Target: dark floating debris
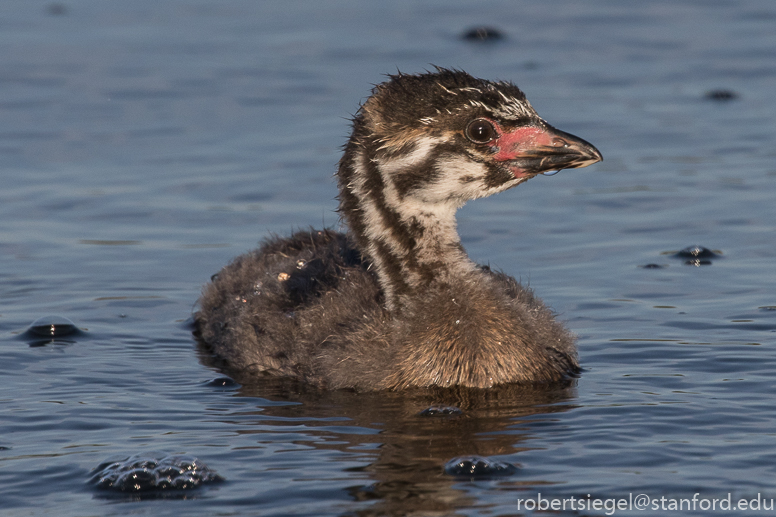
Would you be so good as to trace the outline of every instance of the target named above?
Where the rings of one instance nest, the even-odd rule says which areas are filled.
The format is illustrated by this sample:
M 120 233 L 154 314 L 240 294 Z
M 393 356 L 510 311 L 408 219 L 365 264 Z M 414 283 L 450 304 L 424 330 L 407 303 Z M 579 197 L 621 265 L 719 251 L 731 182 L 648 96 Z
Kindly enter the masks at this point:
M 763 306 L 757 307 L 760 309 L 766 311 L 776 311 L 776 305 L 772 305 L 770 306 Z
M 654 263 L 650 263 L 645 265 L 639 266 L 640 267 L 644 269 L 658 269 L 665 268 L 668 266 Z
M 27 331 L 31 335 L 48 338 L 56 338 L 75 334 L 80 332 L 74 323 L 69 319 L 62 316 L 51 315 L 41 317 L 35 320 L 30 326 Z
M 86 335 L 83 331 L 77 328 L 73 322 L 65 317 L 53 315 L 38 318 L 32 323 L 28 329 L 19 335 L 19 339 L 26 341 L 32 347 L 40 347 L 52 344 L 57 344 L 66 345 L 75 343 L 77 337 Z
M 684 265 L 698 266 L 711 265 L 713 259 L 723 258 L 721 254 L 701 246 L 693 245 L 673 254 L 673 257 L 681 259 L 685 259 Z
M 241 386 L 238 382 L 228 377 L 219 377 L 206 382 L 205 385 L 209 387 L 226 388 L 237 388 Z
M 674 256 L 678 258 L 689 258 L 706 259 L 719 258 L 721 255 L 707 248 L 700 246 L 694 245 L 686 248 L 676 253 Z
M 711 100 L 724 102 L 734 100 L 738 98 L 738 94 L 734 91 L 722 89 L 709 90 L 705 95 L 705 98 Z
M 89 481 L 98 488 L 128 493 L 137 493 L 154 491 L 177 490 L 189 490 L 197 488 L 206 483 L 220 482 L 224 479 L 195 457 L 184 455 L 168 455 L 164 453 L 148 453 L 136 455 L 126 458 L 104 462 L 96 468 L 96 472 Z
M 467 31 L 462 35 L 462 39 L 469 41 L 486 42 L 498 41 L 504 39 L 503 33 L 497 29 L 491 27 L 483 26 L 473 28 Z
M 512 475 L 517 472 L 517 467 L 509 463 L 497 461 L 486 457 L 476 456 L 464 456 L 449 461 L 445 466 L 445 473 L 449 475 L 458 477 L 485 478 L 497 476 L 507 476 Z
M 50 15 L 59 16 L 68 14 L 68 9 L 66 5 L 58 2 L 48 4 L 46 8 L 46 12 Z
M 447 416 L 454 416 L 461 415 L 463 411 L 459 408 L 454 406 L 432 406 L 427 408 L 420 412 L 420 416 L 428 417 Z

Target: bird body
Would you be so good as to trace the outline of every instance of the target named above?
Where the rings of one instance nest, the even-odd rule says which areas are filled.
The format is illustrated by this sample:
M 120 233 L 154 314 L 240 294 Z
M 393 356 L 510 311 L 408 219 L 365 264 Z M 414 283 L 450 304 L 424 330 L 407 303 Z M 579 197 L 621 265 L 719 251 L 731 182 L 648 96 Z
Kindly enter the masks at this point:
M 580 371 L 573 337 L 532 292 L 507 275 L 476 264 L 467 256 L 456 230 L 455 212 L 467 201 L 506 190 L 538 174 L 556 169 L 583 167 L 601 160 L 601 155 L 591 144 L 554 128 L 537 116 L 521 91 L 511 83 L 479 80 L 461 71 L 440 70 L 420 75 L 396 75 L 376 88 L 354 118 L 352 134 L 339 165 L 340 213 L 350 231 L 344 234 L 328 230 L 298 232 L 290 238 L 270 238 L 259 249 L 236 258 L 205 287 L 195 319 L 203 340 L 233 369 L 293 377 L 324 388 L 369 390 L 440 386 L 490 387 L 498 384 L 558 382 Z

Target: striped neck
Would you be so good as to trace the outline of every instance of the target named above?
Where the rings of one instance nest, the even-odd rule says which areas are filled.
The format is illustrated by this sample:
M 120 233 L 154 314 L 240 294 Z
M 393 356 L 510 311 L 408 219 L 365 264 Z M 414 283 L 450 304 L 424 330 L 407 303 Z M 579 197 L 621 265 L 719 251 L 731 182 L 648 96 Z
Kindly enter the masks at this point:
M 434 185 L 442 181 L 437 146 L 440 142 L 431 137 L 421 137 L 401 153 L 380 153 L 379 142 L 371 141 L 351 142 L 347 147 L 339 168 L 340 200 L 340 211 L 355 237 L 362 252 L 371 260 L 386 298 L 386 305 L 389 310 L 398 311 L 411 307 L 413 298 L 435 284 L 444 284 L 475 270 L 476 266 L 469 258 L 462 246 L 457 232 L 455 214 L 464 201 L 447 196 L 435 196 Z

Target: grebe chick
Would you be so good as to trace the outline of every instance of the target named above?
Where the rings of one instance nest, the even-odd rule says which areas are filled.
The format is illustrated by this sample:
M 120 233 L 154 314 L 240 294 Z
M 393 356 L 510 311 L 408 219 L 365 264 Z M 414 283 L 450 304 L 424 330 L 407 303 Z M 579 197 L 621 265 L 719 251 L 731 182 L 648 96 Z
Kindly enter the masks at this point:
M 603 159 L 598 150 L 586 141 L 553 128 L 538 116 L 521 90 L 511 83 L 480 80 L 460 71 L 441 69 L 418 75 L 396 75 L 374 89 L 353 120 L 353 130 L 338 167 L 339 211 L 349 229 L 347 235 L 329 230 L 299 232 L 289 238 L 270 238 L 258 249 L 236 258 L 205 286 L 195 318 L 201 338 L 225 362 L 228 369 L 291 377 L 326 389 L 397 390 L 411 387 L 456 386 L 483 388 L 509 383 L 540 383 L 562 381 L 580 371 L 573 337 L 538 298 L 508 275 L 475 264 L 465 252 L 456 229 L 455 212 L 468 201 L 501 192 L 544 172 L 588 166 Z

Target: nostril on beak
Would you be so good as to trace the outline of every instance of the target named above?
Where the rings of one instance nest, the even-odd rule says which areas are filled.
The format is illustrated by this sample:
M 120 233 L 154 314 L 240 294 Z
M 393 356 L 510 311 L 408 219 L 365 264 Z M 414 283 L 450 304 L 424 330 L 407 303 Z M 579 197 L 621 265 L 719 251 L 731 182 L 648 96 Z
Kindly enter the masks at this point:
M 552 142 L 552 146 L 556 148 L 568 147 L 568 145 L 569 145 L 567 141 L 559 137 L 555 137 Z

